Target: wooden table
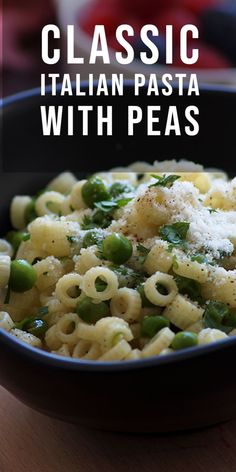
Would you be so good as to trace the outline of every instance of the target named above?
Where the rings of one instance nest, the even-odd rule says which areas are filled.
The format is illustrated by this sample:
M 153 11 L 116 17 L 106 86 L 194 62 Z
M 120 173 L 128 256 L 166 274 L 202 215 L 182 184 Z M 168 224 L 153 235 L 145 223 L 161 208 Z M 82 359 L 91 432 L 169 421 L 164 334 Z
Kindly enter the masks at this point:
M 0 387 L 0 472 L 163 472 L 236 472 L 236 420 L 223 425 L 205 430 L 190 433 L 160 436 L 156 435 L 142 436 L 123 435 L 86 430 L 74 425 L 68 425 L 41 415 L 33 411 L 16 400 Z

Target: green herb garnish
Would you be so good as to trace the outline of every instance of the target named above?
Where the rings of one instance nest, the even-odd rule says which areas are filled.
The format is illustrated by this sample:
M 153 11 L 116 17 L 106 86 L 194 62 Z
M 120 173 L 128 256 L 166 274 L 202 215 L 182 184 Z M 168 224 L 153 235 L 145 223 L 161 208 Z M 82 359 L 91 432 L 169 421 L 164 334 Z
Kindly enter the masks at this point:
M 170 175 L 166 176 L 166 175 L 161 176 L 153 174 L 150 175 L 157 180 L 157 182 L 149 186 L 149 188 L 156 187 L 160 187 L 160 186 L 164 187 L 171 188 L 175 181 L 179 179 L 181 177 L 177 175 Z
M 180 246 L 184 249 L 187 249 L 188 245 L 186 241 L 185 240 L 189 229 L 190 223 L 186 222 L 178 222 L 171 225 L 165 225 L 160 228 L 160 235 L 162 239 L 170 243 L 169 249 L 170 253 L 172 249 L 176 246 Z
M 151 250 L 146 248 L 146 247 L 139 243 L 137 246 L 137 250 L 140 254 L 139 259 L 138 259 L 140 264 L 144 264 L 150 251 Z

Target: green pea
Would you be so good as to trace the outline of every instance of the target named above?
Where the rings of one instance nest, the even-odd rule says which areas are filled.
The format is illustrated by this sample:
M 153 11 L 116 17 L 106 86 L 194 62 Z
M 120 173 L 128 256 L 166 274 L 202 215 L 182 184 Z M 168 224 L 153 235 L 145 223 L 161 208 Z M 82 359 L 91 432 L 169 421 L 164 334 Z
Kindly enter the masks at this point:
M 6 238 L 9 241 L 13 248 L 15 253 L 16 253 L 22 241 L 24 241 L 28 240 L 30 236 L 28 232 L 18 231 L 11 231 L 7 233 Z
M 110 193 L 112 197 L 112 198 L 116 198 L 125 193 L 128 193 L 133 191 L 134 189 L 133 187 L 126 183 L 118 182 L 116 182 L 112 184 L 110 188 Z
M 115 264 L 122 264 L 129 260 L 132 255 L 133 250 L 131 242 L 123 235 L 117 233 L 113 233 L 104 239 L 102 245 L 102 252 L 104 257 Z
M 44 337 L 45 333 L 46 332 L 48 328 L 48 324 L 44 320 L 40 319 L 34 319 L 25 326 L 26 331 L 35 336 L 40 338 Z
M 158 331 L 159 332 L 162 329 L 170 326 L 170 322 L 169 321 L 166 317 L 162 316 L 152 315 L 154 316 L 147 316 L 142 320 L 141 327 L 141 332 L 142 336 L 150 338 L 154 337 Z
M 198 335 L 192 332 L 184 331 L 176 334 L 172 342 L 172 348 L 175 350 L 179 350 L 189 348 L 198 345 Z
M 97 244 L 102 241 L 103 237 L 103 236 L 96 231 L 90 230 L 92 231 L 89 231 L 84 235 L 82 243 L 84 248 L 88 248 L 89 247 Z
M 86 322 L 87 323 L 93 324 L 95 323 L 102 318 L 107 316 L 109 312 L 109 307 L 105 302 L 97 303 L 99 304 L 94 304 L 90 298 L 86 296 L 83 296 L 78 302 L 76 308 L 76 312 L 82 320 Z
M 146 296 L 144 289 L 144 284 L 142 284 L 137 287 L 137 291 L 138 291 L 141 297 L 142 303 L 142 307 L 147 308 L 156 306 L 150 302 Z
M 87 205 L 88 207 L 93 208 L 95 203 L 101 201 L 110 200 L 110 196 L 106 187 L 104 183 L 100 177 L 94 176 L 93 176 L 83 185 L 82 190 L 82 196 L 84 201 Z
M 10 273 L 9 286 L 11 290 L 21 293 L 29 290 L 33 287 L 37 279 L 37 274 L 34 268 L 25 260 L 15 260 L 11 262 L 11 269 Z
M 33 197 L 30 202 L 28 204 L 25 211 L 25 219 L 26 225 L 27 225 L 35 219 L 36 219 L 38 215 L 37 215 L 35 207 L 35 200 Z

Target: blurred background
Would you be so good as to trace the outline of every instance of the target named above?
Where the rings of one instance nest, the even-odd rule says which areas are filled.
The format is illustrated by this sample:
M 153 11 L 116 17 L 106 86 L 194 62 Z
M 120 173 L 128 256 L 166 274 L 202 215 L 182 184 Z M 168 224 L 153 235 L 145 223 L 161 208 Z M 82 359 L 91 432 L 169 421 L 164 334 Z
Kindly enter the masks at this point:
M 4 96 L 40 85 L 40 73 L 55 72 L 80 72 L 85 80 L 91 71 L 96 75 L 102 72 L 106 72 L 108 76 L 113 72 L 123 72 L 128 79 L 136 72 L 147 74 L 154 72 L 161 75 L 166 71 L 183 71 L 183 66 L 179 59 L 178 51 L 179 47 L 179 33 L 182 26 L 188 23 L 192 23 L 198 26 L 200 31 L 200 57 L 196 68 L 201 82 L 227 83 L 236 88 L 236 0 L 39 0 L 3 0 L 0 9 L 0 34 L 2 43 L 0 49 L 0 62 L 2 82 L 0 93 Z M 104 67 L 101 62 L 92 71 L 91 66 L 69 67 L 63 59 L 59 65 L 47 67 L 42 63 L 40 51 L 41 41 L 41 30 L 44 25 L 50 23 L 58 24 L 64 32 L 67 24 L 76 24 L 75 48 L 76 52 L 88 58 L 94 24 L 105 24 L 110 50 L 118 50 L 115 35 L 116 28 L 119 24 L 127 23 L 132 25 L 136 33 L 132 41 L 137 61 L 133 64 L 124 68 L 116 64 Z M 152 40 L 157 43 L 160 53 L 160 63 L 155 66 L 144 66 L 138 59 L 140 52 L 146 49 L 139 38 L 139 32 L 142 25 L 147 23 L 152 23 L 158 26 L 160 33 L 158 38 L 153 37 Z M 164 64 L 165 50 L 164 30 L 166 24 L 173 24 L 176 58 L 173 67 L 167 69 Z M 62 38 L 62 47 L 66 39 Z

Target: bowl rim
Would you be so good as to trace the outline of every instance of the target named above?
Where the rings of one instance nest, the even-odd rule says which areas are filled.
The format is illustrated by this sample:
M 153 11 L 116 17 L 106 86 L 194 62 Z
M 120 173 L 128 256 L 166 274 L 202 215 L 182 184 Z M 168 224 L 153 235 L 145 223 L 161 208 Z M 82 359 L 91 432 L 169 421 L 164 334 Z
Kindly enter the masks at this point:
M 2 343 L 6 345 L 17 354 L 24 356 L 30 360 L 45 364 L 50 367 L 62 368 L 68 370 L 76 370 L 84 372 L 108 372 L 138 370 L 145 368 L 174 364 L 185 361 L 197 358 L 223 350 L 229 347 L 236 346 L 236 337 L 227 338 L 217 341 L 217 342 L 181 350 L 174 352 L 168 355 L 159 356 L 155 356 L 143 359 L 116 361 L 110 361 L 86 360 L 68 357 L 65 357 L 33 347 L 19 340 L 8 332 L 0 328 L 0 350 Z

